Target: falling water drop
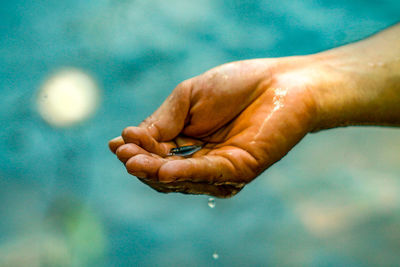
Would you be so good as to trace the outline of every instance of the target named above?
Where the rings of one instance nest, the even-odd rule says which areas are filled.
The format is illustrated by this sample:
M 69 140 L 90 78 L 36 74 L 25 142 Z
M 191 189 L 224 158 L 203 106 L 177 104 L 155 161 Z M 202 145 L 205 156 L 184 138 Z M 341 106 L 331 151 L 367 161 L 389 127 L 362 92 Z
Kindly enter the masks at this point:
M 216 204 L 215 201 L 216 200 L 212 197 L 211 196 L 208 200 L 208 205 L 210 208 L 214 208 Z
M 214 208 L 216 204 L 215 199 L 216 198 L 210 197 L 208 199 L 208 205 L 210 208 Z M 215 252 L 212 254 L 212 258 L 215 260 L 216 260 L 220 257 L 219 256 L 217 252 Z
M 212 257 L 215 261 L 216 260 L 220 257 L 219 256 L 215 251 L 212 255 Z

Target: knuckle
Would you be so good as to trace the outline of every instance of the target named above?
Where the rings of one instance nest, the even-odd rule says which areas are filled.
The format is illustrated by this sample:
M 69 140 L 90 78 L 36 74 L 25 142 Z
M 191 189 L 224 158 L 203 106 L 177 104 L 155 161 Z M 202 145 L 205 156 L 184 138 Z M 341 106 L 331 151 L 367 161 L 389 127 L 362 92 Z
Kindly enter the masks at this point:
M 185 80 L 181 82 L 176 86 L 176 90 L 185 90 L 186 87 L 187 89 L 190 80 Z
M 141 122 L 139 126 L 146 126 L 151 125 L 154 120 L 154 118 L 153 120 L 154 115 L 150 115 L 150 116 L 146 118 Z
M 191 78 L 186 80 L 185 80 L 178 84 L 176 87 L 174 91 L 176 92 L 173 92 L 179 94 L 177 95 L 183 94 L 191 88 L 193 84 L 193 78 Z

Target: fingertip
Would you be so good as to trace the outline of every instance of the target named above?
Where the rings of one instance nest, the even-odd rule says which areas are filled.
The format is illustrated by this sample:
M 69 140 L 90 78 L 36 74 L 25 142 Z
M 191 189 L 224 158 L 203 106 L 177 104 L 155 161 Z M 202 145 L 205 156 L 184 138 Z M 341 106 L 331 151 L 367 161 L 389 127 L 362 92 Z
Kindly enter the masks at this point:
M 129 173 L 140 178 L 148 178 L 155 179 L 157 178 L 157 174 L 159 169 L 162 164 L 162 159 L 160 158 L 156 158 L 150 155 L 140 154 L 139 154 L 132 157 L 127 161 L 125 165 L 128 172 Z
M 173 182 L 179 179 L 181 177 L 180 176 L 184 175 L 184 170 L 186 169 L 185 164 L 186 166 L 185 161 L 187 161 L 187 159 L 185 160 L 172 160 L 167 162 L 160 167 L 158 174 L 158 178 L 160 182 L 167 183 Z M 189 178 L 191 177 L 186 177 Z
M 138 127 L 131 126 L 124 128 L 124 129 L 121 134 L 121 136 L 123 139 L 125 143 L 134 143 L 140 146 L 141 146 L 140 137 L 140 136 L 144 134 L 144 129 Z
M 172 146 L 171 144 L 157 142 L 155 138 L 152 136 L 147 128 L 139 127 L 126 127 L 122 133 L 122 137 L 125 143 L 132 143 L 137 145 L 149 152 L 157 154 L 161 156 L 166 156 L 169 152 Z
M 147 154 L 151 155 L 149 153 L 135 144 L 129 143 L 128 144 L 120 145 L 122 146 L 118 147 L 115 153 L 120 161 L 125 163 L 127 161 L 132 157 L 138 154 Z
M 108 146 L 111 152 L 115 154 L 117 149 L 122 145 L 126 144 L 125 143 L 120 135 L 119 137 L 117 137 L 113 139 L 108 142 Z

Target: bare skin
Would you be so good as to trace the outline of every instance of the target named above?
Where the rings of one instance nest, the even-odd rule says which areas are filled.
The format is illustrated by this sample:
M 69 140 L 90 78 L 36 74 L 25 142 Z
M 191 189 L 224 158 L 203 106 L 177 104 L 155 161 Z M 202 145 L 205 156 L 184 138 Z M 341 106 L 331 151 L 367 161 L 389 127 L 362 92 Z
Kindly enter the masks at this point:
M 185 81 L 178 85 L 157 111 L 144 121 L 137 127 L 128 127 L 123 130 L 122 135 L 109 142 L 109 147 L 125 165 L 128 172 L 159 192 L 177 192 L 195 194 L 207 194 L 219 197 L 229 197 L 234 195 L 261 173 L 288 153 L 307 133 L 334 127 L 352 125 L 400 125 L 400 26 L 398 25 L 363 41 L 314 55 L 271 59 L 259 59 L 242 61 L 225 64 L 210 70 L 203 74 Z M 193 144 L 204 145 L 202 149 L 189 157 L 167 156 L 171 148 Z

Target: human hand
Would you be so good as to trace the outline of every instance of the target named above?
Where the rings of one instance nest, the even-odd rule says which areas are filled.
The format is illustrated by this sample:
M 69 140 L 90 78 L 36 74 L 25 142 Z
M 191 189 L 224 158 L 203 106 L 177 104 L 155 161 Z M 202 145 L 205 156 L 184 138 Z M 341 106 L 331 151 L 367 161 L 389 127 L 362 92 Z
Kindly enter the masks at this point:
M 238 192 L 264 170 L 280 159 L 309 132 L 341 126 L 356 125 L 400 125 L 400 50 L 399 43 L 400 24 L 363 41 L 310 56 L 249 60 L 225 64 L 184 82 L 177 87 L 156 112 L 138 126 L 125 128 L 121 136 L 109 141 L 110 148 L 126 166 L 128 172 L 158 191 L 213 195 L 219 197 L 230 197 Z M 202 149 L 198 151 L 190 157 L 168 156 L 171 148 L 188 145 L 202 145 Z
M 158 191 L 165 192 L 176 192 L 213 195 L 219 197 L 228 197 L 235 194 L 269 166 L 281 158 L 308 132 L 313 128 L 315 105 L 307 83 L 302 75 L 306 75 L 305 68 L 300 65 L 309 61 L 299 57 L 282 60 L 260 59 L 230 63 L 220 66 L 180 84 L 165 101 L 157 111 L 138 126 L 125 128 L 121 136 L 109 142 L 110 148 L 126 166 L 129 173 L 137 177 Z M 202 145 L 202 149 L 189 157 L 167 156 L 171 148 L 193 144 Z

